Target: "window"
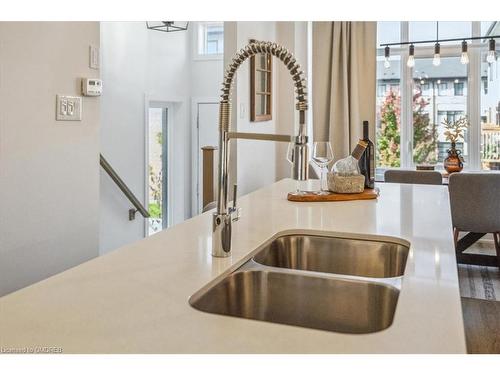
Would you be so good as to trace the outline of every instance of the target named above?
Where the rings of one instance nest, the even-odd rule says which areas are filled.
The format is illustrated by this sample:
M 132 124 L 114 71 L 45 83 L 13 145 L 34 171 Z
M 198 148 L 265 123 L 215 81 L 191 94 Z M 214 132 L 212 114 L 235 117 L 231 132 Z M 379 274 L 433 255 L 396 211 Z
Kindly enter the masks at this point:
M 489 94 L 488 93 L 488 79 L 487 81 L 486 77 L 482 77 L 481 80 L 482 93 L 485 95 Z M 484 74 L 486 74 L 485 72 Z
M 432 64 L 436 26 L 436 22 L 378 22 L 377 71 L 377 125 L 376 133 L 377 177 L 387 168 L 396 167 L 413 168 L 418 164 L 435 164 L 439 169 L 450 145 L 444 134 L 443 120 L 455 121 L 464 116 L 468 117 L 470 126 L 465 133 L 465 139 L 457 143 L 457 148 L 462 151 L 465 161 L 465 168 L 478 169 L 500 169 L 500 76 L 499 61 L 487 65 L 485 58 L 488 47 L 483 41 L 478 41 L 475 48 L 469 48 L 470 63 L 466 66 L 460 63 L 461 43 L 441 43 L 441 63 L 438 67 Z M 439 38 L 458 38 L 488 34 L 495 35 L 500 32 L 500 22 L 439 22 Z M 401 41 L 431 40 L 428 44 L 415 44 L 415 64 L 413 68 L 407 67 L 408 45 L 391 46 L 390 68 L 384 68 L 384 47 L 380 47 L 380 43 L 391 43 Z M 468 99 L 481 97 L 481 108 L 477 108 L 480 100 Z M 499 52 L 500 43 L 497 43 L 497 56 Z M 477 63 L 481 54 L 481 64 Z M 399 90 L 391 89 L 397 85 Z
M 417 21 L 413 22 L 409 22 L 409 37 L 410 41 L 424 40 L 428 40 L 431 42 L 424 44 L 419 44 L 416 49 L 422 46 L 433 46 L 436 38 L 436 21 Z M 439 21 L 439 39 L 454 38 L 459 38 L 471 35 L 472 23 L 468 22 Z
M 464 111 L 438 111 L 438 117 L 439 123 L 441 123 L 445 120 L 453 122 L 457 120 L 465 115 Z
M 446 139 L 442 133 L 443 130 L 442 125 L 440 127 L 439 139 L 437 145 L 438 152 L 437 159 L 437 163 L 442 163 L 447 156 L 447 150 L 451 147 L 451 143 L 448 141 Z M 438 111 L 438 124 L 441 124 L 446 120 L 452 122 L 456 121 L 460 118 L 465 116 L 465 111 Z M 467 158 L 466 152 L 467 150 L 466 144 L 463 140 L 456 143 L 456 148 L 461 151 L 462 155 Z M 469 139 L 468 138 L 468 134 L 466 130 L 465 135 L 465 140 Z
M 440 96 L 444 96 L 448 95 L 447 88 L 448 88 L 448 84 L 445 82 L 443 82 L 440 80 L 437 81 L 438 89 L 438 95 Z
M 148 119 L 148 157 L 147 161 L 148 173 L 148 210 L 151 216 L 148 219 L 148 235 L 154 234 L 167 227 L 168 223 L 167 198 L 167 129 L 168 108 L 151 103 L 149 108 Z
M 443 119 L 455 120 L 455 114 L 465 115 L 467 103 L 463 93 L 464 82 L 462 82 L 462 97 L 457 97 L 452 89 L 454 82 L 447 79 L 450 74 L 458 75 L 462 80 L 466 80 L 467 70 L 460 62 L 458 57 L 442 57 L 440 67 L 435 67 L 432 63 L 432 57 L 417 57 L 415 61 L 413 73 L 411 130 L 413 134 L 412 143 L 413 149 L 412 158 L 413 164 L 432 164 L 441 163 L 446 156 L 446 150 L 450 147 L 444 135 L 444 127 L 442 123 Z
M 205 42 L 205 54 L 223 54 L 223 27 L 218 25 L 211 25 L 206 27 Z
M 197 41 L 195 44 L 197 47 L 196 54 L 198 58 L 222 58 L 224 47 L 224 28 L 222 22 L 199 22 L 197 25 L 197 34 L 196 32 Z
M 480 100 L 480 164 L 482 169 L 489 170 L 500 170 L 500 70 L 500 62 L 497 57 L 497 63 L 488 64 L 486 61 L 486 53 L 484 50 L 481 55 L 481 80 L 484 84 L 484 89 L 481 91 Z M 497 46 L 497 56 L 500 52 Z
M 462 82 L 454 82 L 454 96 L 463 96 L 464 94 L 464 83 Z
M 251 87 L 250 98 L 251 105 L 250 116 L 250 121 L 254 122 L 267 121 L 272 120 L 272 104 L 273 90 L 272 79 L 273 73 L 272 54 L 261 54 L 263 53 L 250 57 L 250 64 Z M 256 40 L 251 39 L 250 42 L 255 42 Z
M 380 97 L 384 96 L 387 90 L 387 85 L 385 84 L 381 84 L 377 86 L 377 96 Z
M 377 57 L 377 88 L 376 109 L 376 120 L 377 138 L 378 146 L 376 150 L 376 164 L 380 167 L 398 167 L 401 165 L 400 160 L 400 124 L 401 120 L 400 111 L 401 107 L 400 84 L 400 70 L 399 68 L 400 56 L 394 56 L 389 69 L 384 68 L 384 57 L 383 53 Z

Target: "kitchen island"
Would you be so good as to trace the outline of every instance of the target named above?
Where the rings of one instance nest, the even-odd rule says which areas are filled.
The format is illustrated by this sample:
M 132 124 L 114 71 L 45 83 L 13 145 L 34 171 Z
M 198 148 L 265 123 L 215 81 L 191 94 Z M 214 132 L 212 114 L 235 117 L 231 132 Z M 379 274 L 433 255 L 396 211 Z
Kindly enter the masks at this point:
M 286 201 L 287 192 L 295 190 L 295 180 L 285 179 L 238 199 L 242 212 L 241 218 L 233 224 L 232 256 L 228 258 L 212 258 L 211 253 L 212 213 L 205 213 L 152 236 L 117 250 L 6 296 L 0 298 L 0 348 L 4 351 L 27 348 L 54 347 L 65 353 L 466 353 L 465 341 L 447 187 L 430 185 L 378 184 L 380 196 L 377 200 L 299 203 Z M 260 245 L 278 233 L 295 230 L 311 230 L 343 235 L 356 234 L 397 237 L 410 243 L 410 250 L 392 325 L 385 330 L 367 334 L 346 334 L 206 313 L 195 309 L 188 303 L 189 297 L 215 278 L 234 269 Z

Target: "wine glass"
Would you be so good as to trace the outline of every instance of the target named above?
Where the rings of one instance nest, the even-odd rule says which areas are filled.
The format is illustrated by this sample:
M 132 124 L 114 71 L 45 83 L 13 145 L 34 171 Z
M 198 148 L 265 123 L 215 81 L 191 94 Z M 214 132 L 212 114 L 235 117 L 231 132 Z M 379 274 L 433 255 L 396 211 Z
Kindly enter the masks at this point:
M 326 141 L 319 141 L 314 143 L 312 159 L 314 163 L 319 166 L 321 170 L 320 183 L 320 190 L 319 194 L 329 194 L 326 178 L 328 164 L 333 160 L 333 153 L 330 142 Z

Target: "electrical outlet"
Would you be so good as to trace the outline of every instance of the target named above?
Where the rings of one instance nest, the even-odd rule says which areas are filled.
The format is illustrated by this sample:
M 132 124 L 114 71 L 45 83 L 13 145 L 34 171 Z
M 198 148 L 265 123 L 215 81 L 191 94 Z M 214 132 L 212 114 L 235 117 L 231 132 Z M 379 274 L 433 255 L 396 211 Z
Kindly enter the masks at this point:
M 100 51 L 99 47 L 91 45 L 89 47 L 89 67 L 92 69 L 99 69 L 100 67 Z
M 57 95 L 56 98 L 56 121 L 82 121 L 82 98 L 80 97 L 71 96 Z
M 246 107 L 244 103 L 240 103 L 240 119 L 245 119 L 246 117 Z

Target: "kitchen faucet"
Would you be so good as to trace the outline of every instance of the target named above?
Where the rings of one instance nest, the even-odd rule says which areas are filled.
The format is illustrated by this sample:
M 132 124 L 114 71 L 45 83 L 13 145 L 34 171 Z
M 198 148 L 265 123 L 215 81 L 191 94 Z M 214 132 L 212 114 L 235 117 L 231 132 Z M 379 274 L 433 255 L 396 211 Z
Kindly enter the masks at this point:
M 300 181 L 307 180 L 308 172 L 308 142 L 305 112 L 308 108 L 305 80 L 299 65 L 291 53 L 284 47 L 272 42 L 252 42 L 237 53 L 226 70 L 223 83 L 221 99 L 219 105 L 219 153 L 218 176 L 218 191 L 217 210 L 213 215 L 212 257 L 227 257 L 231 255 L 231 239 L 232 221 L 239 219 L 239 211 L 236 205 L 237 189 L 234 185 L 233 207 L 228 208 L 228 181 L 229 143 L 230 139 L 244 139 L 263 140 L 283 142 L 293 142 L 292 159 L 292 178 Z M 298 135 L 294 136 L 274 134 L 248 133 L 234 132 L 230 131 L 231 111 L 230 93 L 232 84 L 236 71 L 245 60 L 260 53 L 270 54 L 276 57 L 284 63 L 292 77 L 296 91 L 296 108 L 299 112 L 299 126 Z

